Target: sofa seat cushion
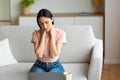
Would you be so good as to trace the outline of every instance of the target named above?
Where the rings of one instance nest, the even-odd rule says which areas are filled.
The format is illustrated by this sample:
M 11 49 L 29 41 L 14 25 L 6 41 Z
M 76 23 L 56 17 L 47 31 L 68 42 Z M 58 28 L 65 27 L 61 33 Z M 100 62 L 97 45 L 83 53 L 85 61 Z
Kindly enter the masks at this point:
M 28 80 L 28 73 L 33 64 L 34 63 L 15 63 L 17 64 L 8 65 L 10 66 L 1 67 L 0 70 L 0 80 Z M 66 72 L 72 72 L 72 74 L 73 80 L 87 80 L 87 76 L 88 66 L 90 66 L 86 63 L 63 63 L 63 67 L 64 66 Z
M 88 75 L 87 71 L 88 73 L 89 64 L 87 63 L 65 63 L 67 64 L 64 63 L 63 65 L 65 69 L 66 72 L 71 72 L 72 74 L 72 80 L 87 80 L 87 73 Z
M 29 70 L 31 67 L 33 63 L 17 63 L 15 64 L 3 67 L 0 68 L 0 80 L 28 80 L 28 74 Z

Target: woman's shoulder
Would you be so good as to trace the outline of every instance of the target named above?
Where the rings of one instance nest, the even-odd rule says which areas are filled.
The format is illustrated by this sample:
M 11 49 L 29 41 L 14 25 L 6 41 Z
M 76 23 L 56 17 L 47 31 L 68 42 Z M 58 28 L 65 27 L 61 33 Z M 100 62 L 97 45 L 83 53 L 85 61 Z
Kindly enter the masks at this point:
M 40 29 L 38 30 L 34 30 L 32 34 L 35 35 L 37 34 L 38 36 L 40 33 Z
M 40 31 L 40 29 L 36 30 L 34 30 L 33 33 L 39 33 Z
M 65 33 L 65 31 L 59 28 L 56 28 L 56 31 L 59 33 Z
M 56 28 L 56 36 L 59 37 L 67 35 L 65 34 L 67 33 L 63 30 L 59 28 Z

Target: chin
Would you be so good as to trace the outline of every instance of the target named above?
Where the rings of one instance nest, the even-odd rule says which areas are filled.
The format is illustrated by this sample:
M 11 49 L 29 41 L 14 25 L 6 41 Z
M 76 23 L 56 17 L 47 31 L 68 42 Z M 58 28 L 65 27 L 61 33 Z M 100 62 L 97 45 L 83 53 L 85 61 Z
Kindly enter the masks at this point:
M 49 32 L 51 30 L 46 30 L 46 32 Z

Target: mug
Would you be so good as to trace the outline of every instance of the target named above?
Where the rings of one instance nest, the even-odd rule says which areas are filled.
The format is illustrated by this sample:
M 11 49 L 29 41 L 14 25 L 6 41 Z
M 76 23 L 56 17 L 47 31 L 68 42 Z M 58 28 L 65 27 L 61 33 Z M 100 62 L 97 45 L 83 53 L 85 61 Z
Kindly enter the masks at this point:
M 72 73 L 70 72 L 64 72 L 65 80 L 72 80 Z

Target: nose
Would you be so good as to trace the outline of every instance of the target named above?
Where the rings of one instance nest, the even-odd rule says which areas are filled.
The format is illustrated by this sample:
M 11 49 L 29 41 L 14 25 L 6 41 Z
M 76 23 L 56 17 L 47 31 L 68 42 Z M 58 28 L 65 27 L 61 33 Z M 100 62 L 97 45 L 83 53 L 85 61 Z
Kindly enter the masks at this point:
M 44 22 L 43 27 L 46 29 L 47 28 L 46 24 Z
M 46 25 L 47 24 L 43 23 L 43 27 L 46 27 Z

